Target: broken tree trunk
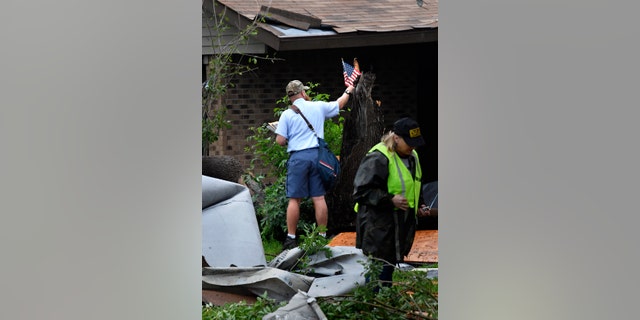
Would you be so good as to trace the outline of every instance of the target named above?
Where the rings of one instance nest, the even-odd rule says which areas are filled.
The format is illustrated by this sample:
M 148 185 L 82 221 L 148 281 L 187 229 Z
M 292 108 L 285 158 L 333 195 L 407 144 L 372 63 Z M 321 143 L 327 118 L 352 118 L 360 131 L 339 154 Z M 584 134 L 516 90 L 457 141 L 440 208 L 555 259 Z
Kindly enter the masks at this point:
M 202 156 L 202 175 L 211 177 L 236 183 L 241 183 L 241 177 L 243 170 L 240 161 L 231 156 L 220 155 L 222 156 Z
M 383 114 L 379 105 L 371 98 L 371 93 L 375 80 L 375 74 L 368 72 L 363 72 L 358 82 L 350 104 L 351 110 L 345 116 L 342 145 L 340 154 L 341 172 L 336 185 L 326 196 L 329 213 L 328 229 L 331 235 L 346 230 L 354 230 L 355 226 L 356 215 L 352 198 L 354 178 L 360 163 L 370 148 L 379 142 L 384 130 Z

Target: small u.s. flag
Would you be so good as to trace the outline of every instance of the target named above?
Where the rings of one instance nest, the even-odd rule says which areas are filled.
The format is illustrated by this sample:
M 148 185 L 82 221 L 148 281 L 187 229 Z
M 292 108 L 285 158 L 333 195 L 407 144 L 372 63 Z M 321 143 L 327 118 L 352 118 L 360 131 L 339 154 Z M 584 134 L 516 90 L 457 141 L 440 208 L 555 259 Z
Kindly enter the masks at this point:
M 359 70 L 356 69 L 352 66 L 342 60 L 343 70 L 344 80 L 345 86 L 353 86 L 353 83 L 357 77 L 361 74 Z

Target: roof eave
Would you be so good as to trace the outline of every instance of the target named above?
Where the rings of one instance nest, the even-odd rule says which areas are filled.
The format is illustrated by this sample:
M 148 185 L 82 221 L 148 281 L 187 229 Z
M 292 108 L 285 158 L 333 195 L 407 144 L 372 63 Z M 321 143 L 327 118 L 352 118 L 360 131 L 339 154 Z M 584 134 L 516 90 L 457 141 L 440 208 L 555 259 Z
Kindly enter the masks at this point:
M 321 49 L 327 49 L 392 45 L 432 42 L 438 42 L 438 27 L 416 29 L 399 31 L 379 32 L 357 32 L 341 33 L 332 35 L 297 37 L 284 37 L 276 30 L 268 24 L 263 23 L 259 23 L 256 39 L 277 51 L 287 51 Z M 253 21 L 238 13 L 232 9 L 226 8 L 227 15 L 231 15 L 229 21 L 233 23 L 238 29 L 243 29 Z M 220 9 L 225 8 L 217 3 Z
M 272 39 L 264 43 L 279 51 L 307 50 L 316 49 L 327 49 L 376 46 L 387 45 L 395 45 L 419 43 L 432 42 L 438 42 L 438 36 L 437 27 L 428 29 L 423 29 L 407 31 L 385 32 L 358 32 L 325 36 L 293 37 L 278 37 L 272 34 Z M 276 46 L 271 46 L 273 42 Z

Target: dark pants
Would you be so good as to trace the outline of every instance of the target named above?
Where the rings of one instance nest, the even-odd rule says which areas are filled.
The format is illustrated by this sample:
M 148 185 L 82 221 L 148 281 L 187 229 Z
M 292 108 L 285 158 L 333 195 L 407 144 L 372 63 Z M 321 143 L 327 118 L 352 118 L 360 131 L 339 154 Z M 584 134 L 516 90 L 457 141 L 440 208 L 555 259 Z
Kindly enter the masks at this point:
M 391 287 L 392 285 L 392 281 L 394 269 L 395 269 L 394 266 L 385 264 L 383 267 L 378 279 L 380 280 L 379 285 L 376 285 L 373 289 L 374 292 L 377 293 L 379 292 L 381 286 L 387 287 Z M 368 277 L 367 276 L 366 281 L 367 283 L 371 281 L 372 280 Z

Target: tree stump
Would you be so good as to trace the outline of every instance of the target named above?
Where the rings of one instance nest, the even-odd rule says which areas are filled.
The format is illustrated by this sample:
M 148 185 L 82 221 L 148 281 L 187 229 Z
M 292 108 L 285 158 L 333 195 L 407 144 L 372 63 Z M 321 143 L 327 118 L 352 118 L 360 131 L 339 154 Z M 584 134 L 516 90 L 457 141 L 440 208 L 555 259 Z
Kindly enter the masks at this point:
M 243 169 L 240 162 L 235 157 L 222 155 L 220 156 L 202 156 L 202 175 L 211 177 L 236 183 L 241 183 L 241 176 L 243 172 Z
M 343 140 L 340 155 L 341 171 L 336 186 L 326 194 L 326 199 L 329 210 L 329 217 L 328 228 L 331 235 L 342 231 L 355 229 L 356 214 L 354 210 L 354 203 L 352 198 L 354 178 L 361 161 L 369 149 L 379 142 L 384 132 L 384 122 L 381 107 L 371 98 L 371 93 L 375 80 L 375 74 L 368 72 L 362 72 L 351 101 L 351 111 L 346 114 L 343 132 Z

